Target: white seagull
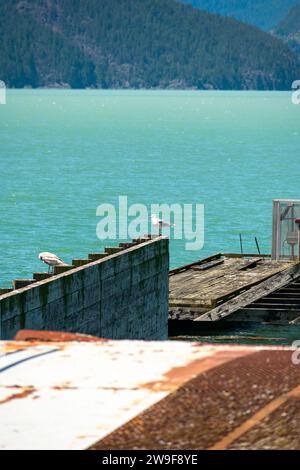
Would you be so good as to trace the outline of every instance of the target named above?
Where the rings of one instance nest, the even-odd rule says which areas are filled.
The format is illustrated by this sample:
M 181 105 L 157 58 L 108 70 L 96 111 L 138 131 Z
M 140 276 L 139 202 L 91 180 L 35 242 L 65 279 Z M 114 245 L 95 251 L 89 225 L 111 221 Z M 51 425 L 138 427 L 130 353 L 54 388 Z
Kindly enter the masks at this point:
M 152 214 L 154 215 L 151 215 L 151 221 L 153 226 L 158 227 L 159 227 L 159 235 L 161 235 L 163 226 L 164 227 L 175 227 L 175 224 L 171 224 L 167 222 L 162 219 L 159 219 L 157 215 L 156 214 Z
M 54 267 L 56 266 L 63 265 L 67 265 L 57 256 L 49 252 L 44 252 L 39 254 L 39 259 L 43 262 L 49 266 L 48 274 L 50 271 L 51 266 L 52 268 L 52 272 L 54 271 Z

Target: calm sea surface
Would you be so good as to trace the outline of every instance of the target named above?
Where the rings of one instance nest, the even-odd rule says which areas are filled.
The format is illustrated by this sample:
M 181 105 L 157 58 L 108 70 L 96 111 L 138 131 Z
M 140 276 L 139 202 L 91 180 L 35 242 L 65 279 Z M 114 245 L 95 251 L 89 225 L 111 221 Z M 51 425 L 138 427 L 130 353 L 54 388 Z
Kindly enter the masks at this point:
M 129 204 L 142 203 L 148 205 L 156 203 L 203 203 L 205 207 L 205 247 L 199 252 L 185 251 L 183 241 L 171 241 L 171 263 L 174 267 L 219 251 L 239 251 L 239 232 L 243 233 L 245 250 L 255 252 L 254 235 L 258 238 L 262 251 L 270 252 L 272 198 L 300 198 L 299 182 L 300 172 L 300 107 L 292 104 L 291 93 L 271 92 L 91 91 L 24 90 L 8 92 L 7 105 L 0 105 L 0 242 L 1 246 L 0 269 L 0 287 L 10 286 L 11 279 L 31 277 L 31 272 L 44 270 L 36 256 L 40 251 L 50 251 L 56 253 L 68 262 L 111 243 L 101 243 L 96 236 L 96 207 L 102 203 L 117 204 L 119 195 L 127 195 Z M 277 328 L 275 337 L 285 338 Z M 258 336 L 255 331 L 248 334 Z

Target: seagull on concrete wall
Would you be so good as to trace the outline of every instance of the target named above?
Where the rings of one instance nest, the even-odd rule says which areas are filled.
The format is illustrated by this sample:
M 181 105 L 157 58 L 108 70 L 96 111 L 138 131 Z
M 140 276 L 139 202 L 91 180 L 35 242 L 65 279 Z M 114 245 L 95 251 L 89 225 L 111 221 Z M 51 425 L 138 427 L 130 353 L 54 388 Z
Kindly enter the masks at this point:
M 153 226 L 158 227 L 159 227 L 159 234 L 161 237 L 162 233 L 162 228 L 165 227 L 175 227 L 175 224 L 171 224 L 167 222 L 162 219 L 159 219 L 157 215 L 156 214 L 152 214 L 154 215 L 151 215 L 151 221 Z
M 44 252 L 39 254 L 39 259 L 43 262 L 49 266 L 48 273 L 50 273 L 50 270 L 52 266 L 52 272 L 54 271 L 54 267 L 57 266 L 63 266 L 67 265 L 57 256 L 56 255 L 49 252 Z

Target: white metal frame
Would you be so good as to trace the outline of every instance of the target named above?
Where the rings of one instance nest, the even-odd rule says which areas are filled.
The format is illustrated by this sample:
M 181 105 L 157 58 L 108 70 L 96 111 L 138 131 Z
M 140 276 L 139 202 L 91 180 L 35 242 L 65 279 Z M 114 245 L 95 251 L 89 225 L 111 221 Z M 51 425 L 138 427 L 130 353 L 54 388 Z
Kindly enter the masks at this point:
M 300 200 L 280 199 L 274 199 L 273 202 L 273 212 L 272 235 L 272 259 L 277 260 L 284 258 L 281 254 L 282 250 L 281 241 L 281 223 L 282 223 L 280 211 L 281 204 L 288 204 L 298 206 L 300 207 Z M 295 223 L 295 229 L 293 233 L 295 232 L 295 245 L 298 244 L 298 228 Z M 298 251 L 290 258 L 294 259 L 294 257 L 298 255 Z

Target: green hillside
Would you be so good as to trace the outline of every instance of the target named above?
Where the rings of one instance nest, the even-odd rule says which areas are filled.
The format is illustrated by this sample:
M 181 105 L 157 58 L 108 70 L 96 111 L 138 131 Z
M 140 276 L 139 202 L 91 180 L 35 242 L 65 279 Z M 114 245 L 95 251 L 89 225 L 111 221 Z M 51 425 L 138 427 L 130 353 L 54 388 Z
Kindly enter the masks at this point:
M 111 88 L 170 88 L 263 89 L 289 89 L 292 81 L 300 75 L 299 59 L 281 41 L 261 31 L 232 19 L 200 11 L 171 0 L 11 0 L 0 4 L 0 40 L 3 45 L 0 57 L 0 78 L 12 87 L 65 86 L 76 88 L 90 87 Z
M 282 20 L 292 6 L 296 4 L 298 0 L 177 0 L 183 3 L 190 4 L 197 8 L 207 11 L 233 17 L 239 20 L 256 26 L 264 30 L 269 31 Z
M 300 2 L 290 10 L 288 14 L 279 24 L 274 30 L 274 34 L 275 34 L 281 38 L 294 50 L 300 55 Z

